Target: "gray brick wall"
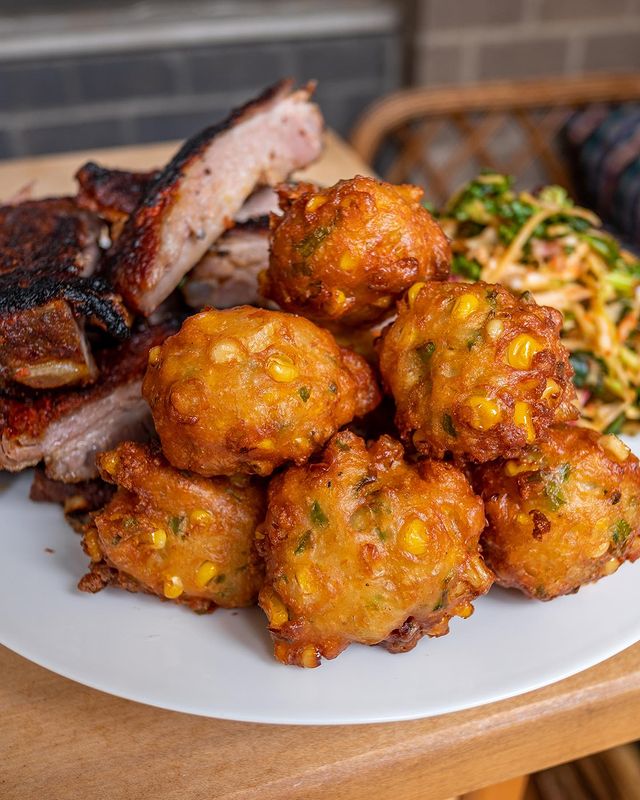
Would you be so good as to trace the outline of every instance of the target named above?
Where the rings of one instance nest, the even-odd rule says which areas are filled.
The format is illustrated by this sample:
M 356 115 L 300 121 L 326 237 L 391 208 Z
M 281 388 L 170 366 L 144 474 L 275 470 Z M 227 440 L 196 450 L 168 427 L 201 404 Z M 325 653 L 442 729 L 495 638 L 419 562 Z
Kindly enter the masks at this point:
M 181 138 L 223 117 L 231 109 L 279 78 L 290 76 L 301 82 L 316 78 L 319 82 L 317 96 L 329 125 L 346 135 L 359 113 L 376 98 L 400 87 L 401 35 L 393 29 L 387 33 L 352 35 L 320 39 L 246 42 L 143 51 L 17 61 L 0 61 L 0 158 Z
M 415 43 L 414 80 L 418 85 L 454 84 L 493 79 L 521 78 L 583 73 L 594 71 L 640 70 L 640 0 L 418 0 L 418 30 Z

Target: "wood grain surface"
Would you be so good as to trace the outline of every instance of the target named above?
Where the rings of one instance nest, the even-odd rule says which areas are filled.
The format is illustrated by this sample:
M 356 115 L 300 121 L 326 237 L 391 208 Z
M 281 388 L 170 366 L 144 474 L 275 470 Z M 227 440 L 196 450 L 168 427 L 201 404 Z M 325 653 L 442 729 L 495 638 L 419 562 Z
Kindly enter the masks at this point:
M 361 726 L 301 727 L 256 725 L 213 720 L 156 709 L 109 696 L 54 675 L 4 649 L 0 649 L 0 797 L 4 800 L 147 800 L 200 800 L 389 800 L 441 800 L 640 737 L 640 646 L 634 646 L 616 657 L 560 683 L 514 699 L 471 710 L 413 722 Z
M 0 647 L 0 799 L 5 800 L 200 800 L 279 800 L 387 800 L 442 800 L 640 737 L 640 648 L 639 644 L 592 669 L 554 685 L 514 699 L 463 712 L 417 721 L 393 724 L 333 727 L 266 726 L 213 720 L 164 711 L 115 698 L 77 684 L 49 672 Z M 164 145 L 68 155 L 0 163 L 0 190 L 5 198 L 33 180 L 35 195 L 73 191 L 72 172 L 89 157 L 114 166 L 144 168 L 160 164 L 176 146 Z M 331 133 L 324 158 L 309 172 L 314 179 L 327 183 L 368 169 Z

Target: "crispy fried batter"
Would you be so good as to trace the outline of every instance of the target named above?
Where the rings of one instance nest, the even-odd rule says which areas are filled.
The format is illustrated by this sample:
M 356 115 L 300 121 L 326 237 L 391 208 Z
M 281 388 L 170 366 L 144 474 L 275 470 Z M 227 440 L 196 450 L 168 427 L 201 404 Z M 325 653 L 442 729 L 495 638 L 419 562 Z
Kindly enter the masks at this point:
M 447 277 L 449 270 L 450 251 L 447 239 L 437 223 L 421 205 L 422 189 L 408 185 L 394 186 L 366 177 L 358 176 L 321 191 L 298 186 L 290 191 L 281 188 L 280 195 L 284 216 L 271 216 L 272 237 L 269 269 L 261 277 L 263 294 L 287 310 L 303 314 L 318 321 L 342 320 L 350 325 L 377 319 L 387 315 L 395 299 L 416 281 Z
M 165 455 L 174 466 L 204 475 L 247 473 L 267 475 L 287 460 L 302 463 L 340 427 L 375 407 L 380 398 L 371 370 L 360 356 L 338 347 L 332 335 L 302 317 L 245 306 L 223 311 L 207 310 L 187 319 L 179 333 L 151 352 L 142 391 L 150 406 Z
M 266 576 L 259 602 L 268 617 L 278 661 L 312 668 L 320 663 L 320 657 L 335 658 L 349 643 L 382 644 L 394 653 L 410 650 L 422 636 L 446 635 L 451 616 L 467 617 L 473 612 L 471 601 L 488 590 L 493 579 L 479 556 L 478 541 L 484 525 L 482 504 L 461 472 L 451 465 L 429 460 L 413 466 L 404 461 L 402 445 L 385 435 L 367 449 L 361 438 L 344 431 L 333 436 L 320 462 L 287 469 L 271 481 L 266 521 L 258 531 L 258 547 L 265 558 Z
M 482 541 L 484 557 L 501 585 L 517 588 L 529 596 L 544 600 L 577 591 L 582 585 L 612 573 L 626 560 L 633 561 L 640 557 L 640 463 L 617 438 L 574 426 L 560 425 L 548 431 L 549 440 L 529 449 L 521 458 L 506 461 L 501 460 L 474 468 L 474 480 L 485 501 L 488 526 Z
M 471 284 L 430 282 L 412 288 L 399 306 L 398 319 L 384 332 L 380 352 L 380 367 L 383 378 L 397 405 L 396 421 L 404 439 L 412 442 L 420 453 L 440 458 L 448 451 L 460 458 L 478 462 L 518 455 L 528 443 L 543 439 L 550 424 L 575 418 L 575 391 L 571 382 L 573 371 L 559 337 L 561 315 L 555 310 L 516 298 L 504 288 L 481 283 Z
M 244 476 L 208 479 L 184 473 L 171 468 L 157 448 L 125 441 L 112 451 L 99 455 L 98 463 L 102 477 L 118 485 L 117 494 L 106 507 L 96 515 L 84 538 L 84 548 L 93 561 L 91 573 L 81 581 L 80 589 L 96 591 L 108 583 L 115 583 L 131 591 L 141 590 L 174 600 L 180 600 L 201 611 L 210 610 L 217 606 L 232 608 L 254 604 L 262 579 L 262 569 L 254 545 L 254 531 L 264 515 L 265 491 L 261 484 Z

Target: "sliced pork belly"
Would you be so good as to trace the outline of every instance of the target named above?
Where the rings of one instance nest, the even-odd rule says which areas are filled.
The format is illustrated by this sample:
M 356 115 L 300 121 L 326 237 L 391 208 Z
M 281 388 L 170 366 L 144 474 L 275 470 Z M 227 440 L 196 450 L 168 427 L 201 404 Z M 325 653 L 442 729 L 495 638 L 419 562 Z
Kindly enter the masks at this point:
M 102 379 L 94 386 L 77 390 L 52 392 L 21 398 L 0 397 L 0 468 L 11 471 L 19 471 L 43 461 L 47 476 L 54 480 L 69 482 L 85 481 L 96 477 L 95 455 L 125 439 L 143 440 L 153 429 L 149 409 L 141 394 L 141 382 L 146 369 L 148 350 L 176 330 L 176 325 L 164 324 L 135 331 L 130 338 L 116 347 L 103 350 L 95 356 Z
M 268 267 L 269 247 L 269 227 L 268 216 L 236 225 L 221 236 L 189 274 L 182 289 L 187 304 L 192 308 L 199 309 L 209 306 L 216 308 L 227 308 L 239 305 L 256 305 L 262 302 L 258 292 L 258 273 Z
M 111 272 L 115 286 L 130 307 L 147 316 L 175 289 L 183 277 L 204 255 L 213 243 L 231 224 L 236 214 L 257 186 L 278 183 L 293 171 L 307 165 L 319 156 L 322 148 L 322 117 L 316 105 L 311 103 L 309 90 L 292 91 L 290 82 L 282 82 L 235 112 L 221 124 L 209 128 L 188 141 L 146 191 L 138 207 L 125 224 L 110 257 Z

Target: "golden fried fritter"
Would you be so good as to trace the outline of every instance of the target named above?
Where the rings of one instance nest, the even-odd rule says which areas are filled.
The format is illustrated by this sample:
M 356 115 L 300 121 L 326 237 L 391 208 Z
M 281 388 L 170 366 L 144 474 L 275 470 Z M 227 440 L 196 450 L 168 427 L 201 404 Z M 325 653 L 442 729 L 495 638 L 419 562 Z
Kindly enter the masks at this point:
M 548 432 L 549 440 L 529 449 L 518 459 L 476 466 L 473 471 L 476 487 L 484 497 L 488 526 L 482 540 L 483 553 L 501 585 L 518 588 L 527 595 L 545 600 L 577 591 L 581 585 L 611 574 L 626 560 L 635 561 L 640 555 L 640 462 L 618 438 L 575 426 L 559 425 Z
M 149 403 L 166 458 L 176 467 L 207 475 L 246 473 L 267 475 L 288 459 L 301 464 L 343 425 L 373 409 L 381 398 L 370 368 L 358 354 L 339 348 L 331 334 L 299 316 L 244 306 L 221 311 L 209 310 L 186 319 L 181 331 L 151 351 L 142 393 Z
M 403 185 L 396 186 L 366 177 L 357 176 L 324 190 L 314 190 L 311 186 L 303 194 L 298 186 L 290 199 L 285 188 L 280 191 L 283 216 L 272 216 L 270 261 L 268 270 L 261 275 L 261 290 L 264 296 L 275 301 L 283 308 L 322 322 L 340 320 L 353 325 L 377 319 L 387 314 L 396 298 L 416 281 L 445 277 L 449 274 L 450 251 L 448 241 L 438 224 L 420 203 L 423 192 L 417 186 Z
M 95 517 L 83 540 L 85 550 L 92 560 L 91 572 L 81 580 L 80 589 L 94 592 L 111 582 L 133 591 L 144 591 L 184 603 L 199 611 L 211 610 L 216 606 L 231 608 L 247 606 L 255 602 L 262 580 L 262 567 L 255 549 L 255 530 L 265 514 L 265 488 L 256 481 L 244 476 L 232 478 L 206 478 L 181 472 L 171 467 L 157 449 L 149 445 L 125 442 L 112 451 L 99 455 L 97 459 L 102 478 L 119 486 L 116 495 Z
M 380 349 L 380 368 L 383 379 L 394 397 L 397 408 L 396 422 L 404 438 L 412 442 L 420 453 L 440 458 L 449 451 L 459 458 L 480 462 L 518 455 L 527 444 L 543 439 L 550 424 L 575 418 L 573 374 L 566 351 L 559 339 L 561 316 L 559 312 L 516 297 L 504 288 L 479 282 L 474 284 L 430 282 L 413 286 L 400 304 L 398 318 L 384 333 Z
M 367 449 L 363 440 L 344 430 L 331 439 L 320 462 L 290 468 L 271 480 L 266 521 L 257 531 L 258 548 L 266 560 L 266 577 L 259 601 L 268 618 L 278 661 L 308 667 L 319 666 L 321 656 L 334 659 L 349 643 L 382 644 L 393 653 L 410 650 L 423 635 L 439 636 L 448 632 L 448 620 L 455 615 L 467 618 L 473 611 L 471 601 L 488 590 L 493 579 L 479 556 L 478 541 L 484 525 L 482 504 L 461 472 L 451 465 L 429 460 L 413 466 L 404 461 L 402 445 L 385 435 Z

